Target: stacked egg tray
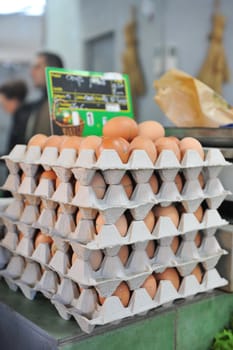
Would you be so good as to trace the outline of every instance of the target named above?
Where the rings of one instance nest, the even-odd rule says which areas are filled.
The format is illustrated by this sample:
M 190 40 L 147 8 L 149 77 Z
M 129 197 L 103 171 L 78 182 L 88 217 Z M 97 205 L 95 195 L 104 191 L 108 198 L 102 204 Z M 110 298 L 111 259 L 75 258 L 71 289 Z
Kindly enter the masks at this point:
M 226 280 L 220 277 L 215 267 L 221 256 L 227 253 L 219 245 L 214 235 L 218 228 L 228 223 L 220 217 L 217 209 L 229 192 L 225 191 L 218 177 L 222 168 L 229 165 L 218 149 L 207 149 L 204 162 L 195 151 L 187 151 L 180 164 L 171 151 L 163 151 L 153 165 L 144 151 L 134 151 L 127 164 L 123 164 L 115 151 L 104 150 L 97 161 L 93 150 L 82 150 L 78 157 L 73 149 L 63 150 L 59 155 L 56 148 L 46 148 L 41 155 L 40 147 L 18 145 L 4 158 L 9 171 L 9 175 L 2 189 L 11 191 L 14 199 L 1 215 L 6 228 L 6 233 L 0 244 L 0 273 L 12 290 L 20 288 L 27 298 L 33 299 L 38 291 L 48 297 L 65 320 L 73 316 L 84 332 L 91 332 L 96 325 L 117 322 L 124 318 L 138 314 L 144 314 L 151 309 L 164 305 L 170 305 L 175 299 L 188 298 L 202 292 L 206 292 L 227 284 Z M 151 233 L 143 220 L 156 205 L 167 206 L 173 203 L 181 203 L 186 212 L 181 215 L 177 228 L 169 217 L 159 217 Z M 178 292 L 169 280 L 160 281 L 156 294 L 153 300 L 142 286 L 147 277 L 153 273 L 163 272 L 168 267 L 175 267 L 181 277 L 181 282 Z M 96 172 L 101 172 L 107 185 L 104 198 L 99 200 L 90 184 Z M 124 307 L 118 297 L 111 295 L 122 281 L 126 282 L 132 292 L 128 306 Z M 58 250 L 52 256 L 50 244 L 41 242 L 34 250 L 34 239 L 38 229 L 52 237 Z M 133 179 L 135 184 L 132 196 L 128 198 L 120 182 L 126 171 Z M 38 180 L 38 173 L 41 168 L 54 171 L 60 180 L 60 185 L 56 188 L 53 180 L 45 179 Z M 121 236 L 115 224 L 118 219 L 124 212 L 130 219 L 128 230 L 125 236 Z M 90 262 L 94 251 L 102 251 L 104 259 L 96 272 Z M 148 182 L 153 173 L 162 181 L 158 193 L 154 194 Z M 177 172 L 183 173 L 186 181 L 181 194 L 174 183 Z M 123 264 L 119 257 L 120 247 L 128 245 L 131 252 L 127 261 Z M 97 235 L 95 227 L 95 220 L 97 213 L 102 213 L 105 223 Z M 204 272 L 201 284 L 191 273 L 198 263 Z M 155 241 L 157 247 L 153 257 L 149 258 L 146 252 L 146 248 L 150 240 Z M 206 208 L 201 223 L 193 213 L 201 204 Z M 172 241 L 176 235 L 180 238 L 179 250 L 174 254 L 171 248 Z M 198 231 L 202 236 L 202 244 L 197 249 L 194 240 Z M 203 190 L 198 180 L 200 172 L 205 176 L 205 186 Z M 72 266 L 70 255 L 71 250 L 79 256 Z M 74 178 L 80 182 L 78 192 L 74 194 Z M 74 218 L 79 210 L 83 218 L 76 224 Z M 100 296 L 106 297 L 104 304 L 99 305 L 97 291 Z M 23 239 L 19 238 L 19 231 L 24 234 Z M 21 180 L 22 170 L 26 176 Z

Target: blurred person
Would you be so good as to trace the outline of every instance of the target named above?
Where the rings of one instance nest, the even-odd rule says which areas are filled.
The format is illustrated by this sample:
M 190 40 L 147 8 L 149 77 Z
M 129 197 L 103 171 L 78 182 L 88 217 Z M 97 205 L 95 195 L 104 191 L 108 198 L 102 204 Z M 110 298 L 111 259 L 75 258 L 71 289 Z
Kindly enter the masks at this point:
M 20 80 L 16 80 L 18 81 L 13 81 L 4 83 L 0 88 L 0 102 L 1 106 L 5 112 L 9 114 L 12 118 L 6 150 L 6 154 L 10 152 L 13 147 L 17 144 L 25 144 L 25 130 L 31 110 L 30 106 L 24 103 L 27 95 L 28 90 L 27 86 L 25 82 Z
M 63 68 L 63 63 L 61 58 L 57 55 L 51 52 L 41 51 L 36 56 L 32 65 L 31 72 L 31 76 L 35 87 L 40 90 L 41 96 L 38 100 L 31 103 L 31 108 L 32 112 L 29 119 L 26 131 L 26 137 L 27 141 L 32 135 L 39 133 L 43 133 L 47 135 L 51 134 L 50 124 L 49 109 L 47 92 L 46 85 L 46 81 L 45 68 L 48 66 L 52 67 Z M 59 133 L 60 129 L 55 127 L 55 133 Z

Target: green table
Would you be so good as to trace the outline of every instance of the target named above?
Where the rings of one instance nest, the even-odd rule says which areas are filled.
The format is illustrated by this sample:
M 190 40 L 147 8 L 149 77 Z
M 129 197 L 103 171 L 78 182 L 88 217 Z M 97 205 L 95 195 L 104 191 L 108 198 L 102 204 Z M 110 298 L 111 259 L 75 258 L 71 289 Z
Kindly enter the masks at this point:
M 182 300 L 175 303 L 172 307 L 166 308 L 161 308 L 151 311 L 145 316 L 139 316 L 134 318 L 126 319 L 118 325 L 110 325 L 96 328 L 93 334 L 89 335 L 82 332 L 73 319 L 65 321 L 60 318 L 55 309 L 42 295 L 38 294 L 34 301 L 27 300 L 19 291 L 15 292 L 11 291 L 2 280 L 0 283 L 0 301 L 14 310 L 21 316 L 21 322 L 29 322 L 28 325 L 32 324 L 53 340 L 55 345 L 52 349 L 56 348 L 69 350 L 73 349 L 84 350 L 132 350 L 201 350 L 208 350 L 215 333 L 223 328 L 227 323 L 233 310 L 233 294 L 228 294 L 218 291 L 207 294 L 202 294 L 189 301 Z M 40 349 L 50 349 L 48 346 Z M 1 347 L 2 350 L 8 350 Z M 14 347 L 15 350 L 20 348 Z M 28 350 L 24 348 L 21 350 Z

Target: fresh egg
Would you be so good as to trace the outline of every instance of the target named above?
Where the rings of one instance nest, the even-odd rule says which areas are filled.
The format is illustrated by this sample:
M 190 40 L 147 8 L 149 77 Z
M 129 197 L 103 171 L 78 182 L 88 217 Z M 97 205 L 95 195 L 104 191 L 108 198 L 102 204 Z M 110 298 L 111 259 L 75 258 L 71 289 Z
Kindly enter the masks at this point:
M 179 237 L 177 236 L 175 236 L 172 241 L 171 244 L 171 248 L 174 254 L 176 254 L 177 251 L 179 246 L 180 240 L 179 242 Z
M 197 210 L 193 213 L 199 222 L 201 222 L 203 218 L 204 213 L 203 210 L 202 206 L 199 206 Z
M 102 138 L 94 135 L 91 135 L 84 138 L 82 138 L 82 140 L 80 144 L 79 150 L 91 150 L 89 149 L 96 151 L 96 150 L 100 145 L 102 142 Z
M 103 130 L 103 136 L 112 138 L 116 138 L 121 137 L 130 142 L 134 138 L 138 135 L 138 127 L 137 123 L 133 119 L 126 117 L 115 117 L 111 119 L 104 125 Z
M 36 236 L 34 244 L 35 248 L 37 248 L 37 246 L 41 243 L 46 243 L 51 244 L 53 243 L 53 239 L 51 237 L 44 234 L 40 231 Z
M 164 127 L 159 123 L 155 121 L 149 120 L 147 121 L 145 121 L 139 124 L 138 128 L 139 130 L 139 135 L 149 139 L 153 141 L 153 142 L 157 140 L 158 138 L 163 137 L 164 137 L 165 133 Z
M 144 150 L 147 154 L 153 164 L 156 161 L 157 157 L 157 152 L 154 144 L 150 139 L 140 136 L 136 136 L 130 144 L 129 146 L 129 150 L 130 154 L 135 150 Z
M 55 181 L 57 180 L 57 176 L 55 172 L 51 170 L 46 171 L 42 172 L 42 174 L 40 176 L 40 180 L 43 179 L 45 179 Z
M 51 246 L 51 254 L 53 257 L 58 249 L 54 241 Z
M 155 225 L 155 216 L 152 210 L 150 211 L 149 211 L 145 218 L 143 220 L 149 231 L 152 232 Z
M 155 241 L 151 240 L 152 241 L 149 241 L 146 247 L 146 252 L 149 258 L 149 259 L 153 258 L 153 257 L 155 253 L 156 248 L 156 244 Z
M 130 291 L 128 286 L 126 282 L 121 282 L 119 286 L 117 287 L 115 291 L 112 295 L 113 296 L 115 296 L 119 298 L 123 306 L 126 307 L 128 306 L 130 298 Z M 101 305 L 103 304 L 106 298 L 99 295 L 99 301 Z
M 79 152 L 79 148 L 82 141 L 82 137 L 78 136 L 67 136 L 67 138 L 66 138 L 61 142 L 59 150 L 62 151 L 64 149 L 74 149 L 76 152 L 77 155 Z
M 108 149 L 115 150 L 123 163 L 127 163 L 129 156 L 129 144 L 125 139 L 121 138 L 117 138 L 103 137 L 102 140 L 101 144 L 98 146 L 96 150 L 96 155 L 98 159 L 100 155 L 103 150 Z
M 159 184 L 158 179 L 155 174 L 152 174 L 152 175 L 149 180 L 149 183 L 151 187 L 154 194 L 157 194 L 159 189 Z
M 89 259 L 90 265 L 91 265 L 93 270 L 96 271 L 100 268 L 103 258 L 103 252 L 102 254 L 101 250 L 93 250 L 90 255 Z
M 159 281 L 163 280 L 167 280 L 171 281 L 171 282 L 176 290 L 178 290 L 180 286 L 180 277 L 176 269 L 174 268 L 168 268 L 164 270 L 164 272 L 156 274 L 156 280 Z
M 99 250 L 94 250 L 96 251 L 92 251 L 90 255 L 89 260 L 91 266 L 94 271 L 97 271 L 100 267 L 103 260 L 103 253 Z M 78 257 L 77 253 L 73 252 L 71 262 L 72 265 L 74 265 L 74 264 L 79 257 Z
M 74 264 L 78 258 L 77 254 L 74 252 L 73 251 L 71 262 L 72 265 L 74 265 Z
M 60 150 L 60 146 L 64 139 L 68 137 L 66 135 L 66 137 L 55 135 L 51 135 L 53 136 L 49 136 L 44 144 L 43 149 L 47 147 L 54 147 L 58 149 L 58 151 Z
M 57 218 L 62 212 L 63 214 L 63 210 L 60 204 L 57 209 Z
M 75 188 L 74 191 L 75 189 L 75 194 L 77 194 L 79 190 L 80 186 L 80 182 L 77 180 L 76 180 L 75 184 Z
M 123 245 L 122 247 L 121 245 L 120 251 L 119 249 L 118 255 L 123 265 L 125 265 L 128 259 L 129 255 L 129 247 L 127 245 Z
M 121 215 L 119 219 L 115 222 L 115 225 L 121 236 L 125 236 L 127 232 L 128 228 L 127 220 L 124 214 L 122 215 Z M 100 233 L 101 230 L 103 225 L 105 224 L 105 221 L 103 215 L 99 214 L 97 217 L 96 222 L 96 230 L 97 234 Z
M 198 282 L 201 283 L 202 281 L 203 275 L 200 265 L 198 264 L 191 273 L 193 275 L 197 278 Z
M 154 296 L 155 297 L 157 289 L 157 283 L 155 278 L 154 275 L 150 275 L 150 277 L 149 275 L 141 286 L 141 288 L 145 288 L 147 292 L 153 300 Z
M 79 209 L 76 215 L 76 224 L 77 226 L 82 218 L 83 220 L 83 215 L 82 215 L 80 210 Z
M 181 175 L 178 173 L 175 178 L 175 180 L 174 178 L 175 184 L 179 192 L 181 193 L 183 188 L 183 183 Z
M 202 173 L 200 173 L 198 177 L 198 180 L 202 189 L 206 186 L 205 185 L 204 177 Z
M 159 217 L 169 217 L 172 221 L 177 228 L 179 224 L 179 214 L 175 206 L 173 205 L 168 206 L 166 207 L 162 207 L 159 205 L 158 205 L 154 207 L 154 213 L 156 218 L 159 219 Z
M 26 176 L 27 175 L 23 172 L 20 178 L 21 183 L 22 183 Z
M 19 231 L 18 235 L 18 239 L 19 243 L 24 237 L 24 234 L 20 231 Z
M 57 177 L 56 179 L 55 186 L 56 190 L 57 189 L 61 183 L 61 181 L 59 177 Z
M 106 184 L 103 177 L 100 173 L 96 172 L 90 184 L 90 185 L 93 189 L 95 193 L 97 198 L 102 200 L 105 194 L 106 188 Z M 76 187 L 75 190 L 76 192 Z M 77 182 L 76 183 L 77 185 Z
M 39 146 L 43 151 L 45 143 L 46 142 L 48 137 L 46 135 L 42 134 L 37 134 L 33 136 L 32 136 L 28 142 L 28 146 Z
M 194 138 L 190 137 L 186 137 L 181 140 L 180 141 L 180 145 L 181 157 L 182 159 L 187 150 L 194 150 L 198 152 L 202 160 L 204 160 L 204 151 L 200 142 Z
M 179 147 L 175 141 L 168 137 L 161 137 L 155 141 L 155 145 L 157 150 L 158 156 L 162 151 L 167 150 L 169 150 L 173 152 L 178 160 L 179 162 L 181 159 L 181 155 Z
M 200 232 L 198 232 L 195 237 L 194 242 L 197 248 L 199 248 L 201 245 L 202 241 L 202 237 Z
M 180 141 L 177 137 L 173 136 L 167 136 L 167 138 L 173 141 L 179 146 L 180 142 Z
M 128 198 L 130 199 L 131 196 L 133 192 L 133 183 L 129 175 L 127 174 L 125 174 L 122 178 L 120 183 L 123 187 Z

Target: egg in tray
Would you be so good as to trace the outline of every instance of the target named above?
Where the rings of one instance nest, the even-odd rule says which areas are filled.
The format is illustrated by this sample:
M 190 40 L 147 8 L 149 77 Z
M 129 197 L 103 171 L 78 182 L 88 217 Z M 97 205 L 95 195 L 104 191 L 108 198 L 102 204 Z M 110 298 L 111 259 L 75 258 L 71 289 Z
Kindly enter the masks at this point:
M 221 169 L 228 164 L 218 149 L 204 150 L 199 142 L 191 137 L 180 141 L 174 137 L 165 137 L 163 127 L 152 120 L 137 125 L 133 119 L 120 117 L 111 120 L 103 128 L 104 137 L 53 136 L 35 135 L 27 145 L 17 145 L 5 159 L 10 174 L 2 188 L 12 192 L 14 199 L 1 215 L 6 227 L 6 233 L 0 244 L 1 274 L 12 289 L 20 288 L 27 298 L 33 299 L 37 292 L 43 293 L 54 305 L 63 318 L 68 319 L 73 316 L 84 331 L 91 332 L 96 325 L 114 322 L 123 318 L 143 313 L 162 305 L 167 305 L 179 298 L 186 298 L 224 285 L 228 282 L 220 277 L 215 267 L 220 257 L 226 253 L 219 245 L 215 237 L 217 228 L 228 223 L 219 216 L 217 209 L 227 194 L 218 178 Z

